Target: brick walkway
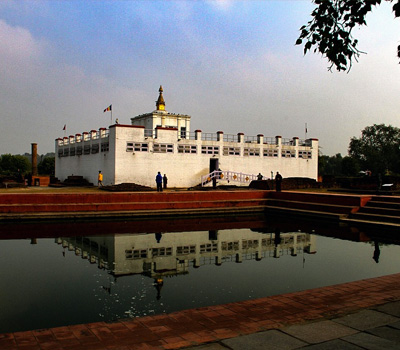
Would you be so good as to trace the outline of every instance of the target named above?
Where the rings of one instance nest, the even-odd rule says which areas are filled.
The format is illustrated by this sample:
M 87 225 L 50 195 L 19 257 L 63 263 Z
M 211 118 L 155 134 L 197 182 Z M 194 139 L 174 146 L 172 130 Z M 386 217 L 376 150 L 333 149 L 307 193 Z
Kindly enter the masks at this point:
M 387 276 L 293 293 L 222 305 L 188 310 L 166 314 L 121 321 L 109 324 L 103 322 L 5 334 L 0 334 L 0 349 L 9 350 L 42 350 L 46 349 L 57 350 L 125 350 L 176 349 L 194 346 L 240 336 L 314 320 L 330 319 L 366 308 L 400 300 L 400 273 Z

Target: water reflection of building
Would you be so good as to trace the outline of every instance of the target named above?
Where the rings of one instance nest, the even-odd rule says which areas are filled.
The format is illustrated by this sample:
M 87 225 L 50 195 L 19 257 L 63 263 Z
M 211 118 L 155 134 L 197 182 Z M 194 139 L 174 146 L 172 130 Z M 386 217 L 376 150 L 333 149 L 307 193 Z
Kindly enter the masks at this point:
M 56 238 L 56 242 L 62 246 L 101 268 L 107 269 L 115 276 L 119 276 L 131 274 L 142 274 L 155 278 L 188 273 L 190 265 L 197 268 L 203 265 L 210 264 L 220 265 L 225 262 L 232 262 L 240 263 L 246 260 L 259 260 L 270 257 L 277 258 L 283 255 L 295 256 L 300 253 L 315 253 L 315 237 L 307 233 L 299 232 L 280 233 L 279 231 L 268 233 L 253 232 L 250 229 L 190 232 L 175 232 L 148 234 L 117 234 L 106 236 Z

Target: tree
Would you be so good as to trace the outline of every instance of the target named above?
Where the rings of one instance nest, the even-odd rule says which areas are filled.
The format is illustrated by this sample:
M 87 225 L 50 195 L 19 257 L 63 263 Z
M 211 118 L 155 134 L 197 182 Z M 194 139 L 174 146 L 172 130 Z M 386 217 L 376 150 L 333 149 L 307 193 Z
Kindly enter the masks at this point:
M 323 155 L 319 156 L 318 168 L 319 170 L 319 175 L 324 176 L 324 175 L 341 176 L 342 174 L 342 162 L 343 158 L 341 154 L 339 152 L 337 155 L 331 156 Z
M 390 125 L 386 126 L 385 124 L 375 124 L 371 126 L 368 126 L 363 130 L 360 138 L 352 137 L 349 146 L 349 156 L 353 158 L 362 166 L 364 170 L 369 169 L 375 174 L 385 174 L 387 170 L 396 173 L 400 173 L 400 129 Z
M 6 175 L 16 175 L 19 173 L 22 175 L 30 171 L 31 165 L 29 161 L 26 157 L 19 155 L 3 154 L 0 158 L 0 170 L 1 174 Z
M 39 174 L 44 175 L 54 175 L 55 173 L 55 157 L 45 157 L 39 162 L 38 166 L 38 170 Z
M 312 20 L 300 28 L 301 33 L 295 45 L 301 45 L 305 39 L 304 50 L 304 55 L 314 46 L 314 52 L 320 52 L 331 64 L 328 70 L 331 71 L 334 65 L 338 71 L 350 70 L 354 59 L 357 63 L 359 55 L 363 52 L 358 49 L 358 40 L 352 36 L 353 27 L 366 25 L 365 17 L 371 11 L 373 6 L 381 5 L 381 0 L 312 0 L 317 6 L 311 14 Z M 395 1 L 391 0 L 383 0 L 396 3 L 392 6 L 395 17 L 400 17 L 400 0 Z M 400 44 L 397 48 L 397 55 L 400 59 Z
M 358 162 L 356 159 L 349 156 L 344 156 L 346 157 L 343 157 L 341 166 L 342 170 L 342 174 L 345 176 L 356 176 L 358 175 L 360 171 L 360 167 Z

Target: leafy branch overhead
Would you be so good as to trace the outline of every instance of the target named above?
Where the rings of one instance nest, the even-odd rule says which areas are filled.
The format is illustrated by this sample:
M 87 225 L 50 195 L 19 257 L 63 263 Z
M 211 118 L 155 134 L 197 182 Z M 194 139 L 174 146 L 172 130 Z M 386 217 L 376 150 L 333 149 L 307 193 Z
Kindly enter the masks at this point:
M 315 52 L 319 52 L 330 61 L 329 71 L 334 67 L 339 71 L 351 70 L 353 59 L 357 62 L 360 55 L 363 52 L 358 49 L 358 40 L 352 36 L 352 31 L 355 26 L 359 26 L 366 25 L 365 17 L 371 11 L 373 6 L 380 5 L 382 0 L 312 0 L 317 6 L 312 13 L 312 20 L 300 28 L 300 35 L 296 42 L 296 46 L 304 43 L 304 55 L 313 47 Z M 382 1 L 394 2 L 393 9 L 395 17 L 400 17 L 400 0 L 395 1 L 391 0 L 384 0 Z M 400 59 L 400 44 L 397 48 L 397 55 Z

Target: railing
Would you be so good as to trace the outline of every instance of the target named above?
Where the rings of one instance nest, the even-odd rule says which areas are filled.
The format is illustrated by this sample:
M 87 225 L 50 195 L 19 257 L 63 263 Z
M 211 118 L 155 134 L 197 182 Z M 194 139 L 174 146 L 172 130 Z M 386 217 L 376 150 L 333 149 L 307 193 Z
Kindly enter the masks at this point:
M 282 138 L 281 140 L 281 144 L 284 145 L 294 145 L 294 140 L 292 139 L 286 138 Z
M 251 136 L 240 134 L 207 133 L 199 132 L 201 133 L 193 132 L 182 132 L 176 131 L 177 140 L 185 139 L 192 140 L 196 140 L 201 134 L 201 141 L 217 141 L 221 139 L 225 142 L 234 142 L 239 143 L 242 137 L 243 143 L 257 143 L 273 145 L 277 145 L 279 140 L 275 137 L 267 137 L 260 135 L 256 136 Z M 85 132 L 81 136 L 78 134 L 72 137 L 64 138 L 58 141 L 58 146 L 63 146 L 74 143 L 78 143 L 86 141 L 101 139 L 109 137 L 109 129 L 102 129 L 98 131 Z M 294 146 L 294 145 L 310 147 L 313 141 L 309 139 L 305 140 L 301 140 L 296 138 L 281 138 L 281 145 L 286 146 Z M 157 137 L 157 131 L 154 129 L 144 129 L 144 138 L 153 138 L 153 139 Z
M 109 131 L 107 128 L 106 130 L 102 130 L 94 132 L 87 133 L 82 136 L 79 136 L 67 137 L 58 141 L 58 146 L 65 146 L 71 144 L 84 142 L 88 141 L 101 139 L 110 137 L 109 136 Z
M 264 144 L 268 144 L 275 145 L 276 143 L 276 138 L 274 137 L 263 137 L 263 142 Z
M 207 141 L 217 141 L 218 139 L 218 135 L 215 133 L 202 133 L 201 135 L 201 139 Z
M 203 188 L 206 184 L 207 184 L 217 180 L 224 180 L 228 182 L 234 182 L 249 183 L 254 180 L 258 180 L 258 175 L 241 173 L 242 172 L 226 171 L 216 170 L 206 175 L 201 176 L 201 184 Z M 267 180 L 268 178 L 264 176 L 263 175 L 262 180 Z
M 238 142 L 238 136 L 234 134 L 223 134 L 223 141 L 226 142 Z

